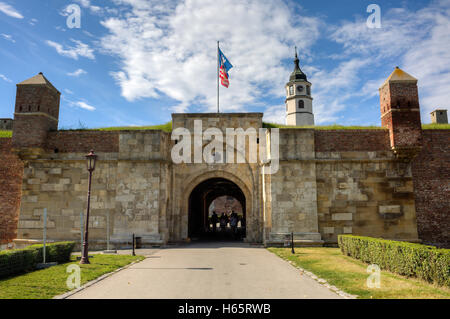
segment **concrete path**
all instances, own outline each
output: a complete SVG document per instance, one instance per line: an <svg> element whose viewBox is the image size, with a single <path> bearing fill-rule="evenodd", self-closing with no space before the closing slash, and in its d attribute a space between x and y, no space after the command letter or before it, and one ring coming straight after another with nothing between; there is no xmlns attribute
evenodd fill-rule
<svg viewBox="0 0 450 319"><path fill-rule="evenodd" d="M130 298L139 299L145 298L190 299L200 299L223 298L249 299L254 298L269 299L342 298L306 275L301 275L298 269L263 248L255 247L240 243L198 243L185 246L155 250L144 251L149 254L145 260L115 274L69 297L76 299Z"/></svg>

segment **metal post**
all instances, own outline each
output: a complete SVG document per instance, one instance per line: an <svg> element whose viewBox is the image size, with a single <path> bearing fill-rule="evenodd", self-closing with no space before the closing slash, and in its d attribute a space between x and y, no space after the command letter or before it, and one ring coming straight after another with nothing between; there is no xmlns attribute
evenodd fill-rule
<svg viewBox="0 0 450 319"><path fill-rule="evenodd" d="M91 186L92 176L92 170L90 170L89 173L88 190L87 207L87 211L84 236L83 248L83 252L82 257L80 263L83 264L90 264L88 257L88 231L89 223L90 203Z"/></svg>
<svg viewBox="0 0 450 319"><path fill-rule="evenodd" d="M135 256L135 235L133 232L132 241L132 256Z"/></svg>
<svg viewBox="0 0 450 319"><path fill-rule="evenodd" d="M83 212L80 212L80 243L80 247L81 255L83 255L83 237L84 221L84 216Z"/></svg>
<svg viewBox="0 0 450 319"><path fill-rule="evenodd" d="M291 236L291 250L292 254L295 254L294 245L294 234L292 231Z"/></svg>
<svg viewBox="0 0 450 319"><path fill-rule="evenodd" d="M220 113L219 102L220 85L219 84L219 75L220 61L220 57L219 52L220 44L218 40L217 42L217 113Z"/></svg>
<svg viewBox="0 0 450 319"><path fill-rule="evenodd" d="M43 264L46 264L46 245L47 227L47 208L44 208L44 212L43 231Z"/></svg>
<svg viewBox="0 0 450 319"><path fill-rule="evenodd" d="M109 230L110 226L109 223L110 217L110 213L108 209L107 218L107 250L110 251L110 228Z"/></svg>

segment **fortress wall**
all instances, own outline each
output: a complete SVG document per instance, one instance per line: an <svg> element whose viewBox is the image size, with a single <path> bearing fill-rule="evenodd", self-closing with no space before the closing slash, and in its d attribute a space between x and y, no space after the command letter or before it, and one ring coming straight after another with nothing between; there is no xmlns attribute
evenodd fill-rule
<svg viewBox="0 0 450 319"><path fill-rule="evenodd" d="M51 160L44 160L29 161L24 170L22 189L22 200L19 223L18 238L23 239L42 239L44 208L47 208L48 219L47 226L47 235L49 240L73 240L79 243L80 239L80 214L86 212L88 183L88 175L85 160L79 158L83 155L79 153L77 161L70 156L60 155ZM106 217L109 211L114 217L115 209L116 179L117 163L104 160L104 154L99 153L99 160L93 175L91 198L90 229L90 241L94 249L97 242L105 241Z"/></svg>
<svg viewBox="0 0 450 319"><path fill-rule="evenodd" d="M333 152L337 151L346 152L352 151L356 152L361 151L375 151L388 150L390 149L389 138L389 130L315 130L315 152Z"/></svg>
<svg viewBox="0 0 450 319"><path fill-rule="evenodd" d="M280 170L266 179L267 183L266 187L270 187L270 191L267 192L271 201L271 223L270 232L268 235L268 243L279 244L284 242L291 232L294 232L294 240L310 240L311 244L320 242L320 236L318 232L316 197L317 199L316 174L316 170L314 158L314 130L304 129L300 130L294 129L280 129Z"/></svg>
<svg viewBox="0 0 450 319"><path fill-rule="evenodd" d="M416 205L419 236L425 243L438 244L450 248L450 147L450 130L423 130L423 148L420 154L414 159L412 167L416 199Z"/></svg>
<svg viewBox="0 0 450 319"><path fill-rule="evenodd" d="M172 114L173 129L180 128L187 128L194 135L194 120L202 120L203 130L210 128L219 128L225 135L226 128L241 128L245 130L249 128L254 128L257 130L262 127L262 123L263 113L198 113L192 114L186 113Z"/></svg>
<svg viewBox="0 0 450 319"><path fill-rule="evenodd" d="M317 154L319 159L316 165L317 183L317 200L319 223L319 227L323 240L329 243L336 243L338 234L351 234L399 240L418 241L412 177L407 167L388 157L382 152L378 153L368 152L342 152L333 154L333 158L329 158L325 154Z"/></svg>
<svg viewBox="0 0 450 319"><path fill-rule="evenodd" d="M15 239L17 234L17 227L20 204L23 165L22 161L15 155L11 151L11 138L0 138L0 245L8 243Z"/></svg>
<svg viewBox="0 0 450 319"><path fill-rule="evenodd" d="M111 241L121 247L130 241L133 233L143 238L143 242L159 243L161 239L160 230L160 219L161 201L165 202L166 186L160 184L168 179L161 180L162 160L162 153L166 148L167 134L157 131L145 131L110 133L90 131L92 132L59 132L52 136L47 145L62 147L58 153L52 152L45 153L40 159L30 159L24 170L22 189L22 202L17 239L42 239L43 219L43 209L48 208L48 240L73 240L80 243L80 213L85 214L87 203L88 175L84 156L90 148L93 148L98 156L97 165L93 174L89 233L91 249L104 249L107 236L107 218L109 213ZM89 144L73 145L79 141L85 141ZM77 153L69 152L76 149Z"/></svg>
<svg viewBox="0 0 450 319"><path fill-rule="evenodd" d="M65 131L49 132L48 134L45 148L50 152L54 152L56 151L62 153L88 153L92 148L96 153L103 152L119 152L119 132L115 131L87 131Z"/></svg>

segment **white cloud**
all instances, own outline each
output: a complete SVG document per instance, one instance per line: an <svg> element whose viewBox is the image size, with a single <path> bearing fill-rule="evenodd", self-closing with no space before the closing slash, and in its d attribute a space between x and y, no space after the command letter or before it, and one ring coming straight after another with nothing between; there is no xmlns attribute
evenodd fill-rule
<svg viewBox="0 0 450 319"><path fill-rule="evenodd" d="M96 108L82 101L78 101L73 103L74 105L86 110L91 111L97 110L96 109Z"/></svg>
<svg viewBox="0 0 450 319"><path fill-rule="evenodd" d="M0 74L0 79L1 79L7 82L12 83L12 80L11 80L4 75L2 74Z"/></svg>
<svg viewBox="0 0 450 319"><path fill-rule="evenodd" d="M77 45L73 46L67 46L65 49L63 45L62 45L53 41L48 40L46 41L47 45L48 45L56 49L57 53L63 56L65 56L73 59L78 60L79 57L84 57L90 59L95 59L94 50L89 47L90 46L78 40L72 39L70 40Z"/></svg>
<svg viewBox="0 0 450 319"><path fill-rule="evenodd" d="M397 64L407 72L419 79L419 93L421 100L422 118L424 122L429 122L429 112L438 107L448 107L450 98L450 37L450 0L433 1L429 6L417 11L412 11L402 8L392 9L386 12L383 16L381 29L368 29L365 25L365 20L361 19L354 22L346 22L334 30L330 38L343 45L347 56L359 56L363 58L370 58L374 64L385 65L390 62L392 71ZM384 78L369 81L362 90L369 94L369 90L375 89L377 85L381 85L383 81L389 74L385 74Z"/></svg>
<svg viewBox="0 0 450 319"><path fill-rule="evenodd" d="M0 36L4 38L4 39L13 43L17 43L16 42L12 36L13 35L6 34L2 34L4 33L0 34Z"/></svg>
<svg viewBox="0 0 450 319"><path fill-rule="evenodd" d="M90 0L75 0L84 8L90 9L91 13L98 14L102 12L102 8L99 6L93 5Z"/></svg>
<svg viewBox="0 0 450 319"><path fill-rule="evenodd" d="M66 93L71 95L75 93L69 89L64 89L64 90Z"/></svg>
<svg viewBox="0 0 450 319"><path fill-rule="evenodd" d="M33 26L37 24L37 23L40 21L34 18L32 18L29 22L29 24Z"/></svg>
<svg viewBox="0 0 450 319"><path fill-rule="evenodd" d="M21 13L10 5L6 3L2 2L0 2L0 11L9 16L15 18L19 19L23 19L24 17Z"/></svg>
<svg viewBox="0 0 450 319"><path fill-rule="evenodd" d="M284 105L280 105L276 106L270 106L265 109L263 121L269 123L286 124L286 109Z"/></svg>
<svg viewBox="0 0 450 319"><path fill-rule="evenodd" d="M245 105L258 103L265 98L284 95L283 86L292 69L283 67L283 60L287 58L292 59L294 43L298 45L303 55L308 55L310 47L318 37L320 24L318 19L300 16L301 8L291 8L282 1L254 0L243 1L237 0L187 0L174 4L165 0L150 1L136 0L116 0L117 3L127 5L127 12L118 17L108 18L101 23L109 30L109 34L101 39L101 44L105 52L119 57L121 62L120 70L111 73L121 89L123 96L130 101L149 97L156 98L165 95L177 101L175 111L185 111L192 105L205 111L213 111L216 107L216 41L221 39L223 52L235 66L230 73L230 89L221 88L221 110L226 111L244 110Z"/></svg>
<svg viewBox="0 0 450 319"><path fill-rule="evenodd" d="M85 70L81 69L77 69L76 71L69 73L67 73L68 76L77 77L81 76L82 75L87 74L87 72Z"/></svg>

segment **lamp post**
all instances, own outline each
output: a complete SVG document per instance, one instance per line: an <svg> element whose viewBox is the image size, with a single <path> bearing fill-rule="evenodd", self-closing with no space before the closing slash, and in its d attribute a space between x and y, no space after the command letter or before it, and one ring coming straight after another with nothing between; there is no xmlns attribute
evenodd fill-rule
<svg viewBox="0 0 450 319"><path fill-rule="evenodd" d="M87 163L87 169L89 173L88 187L87 206L87 213L86 217L84 237L83 248L83 252L80 264L90 264L88 257L88 228L89 224L90 202L91 184L92 178L92 174L95 169L96 162L97 158L97 155L95 155L93 150L92 149L88 155L86 155Z"/></svg>

